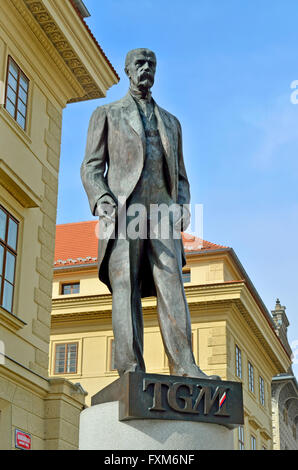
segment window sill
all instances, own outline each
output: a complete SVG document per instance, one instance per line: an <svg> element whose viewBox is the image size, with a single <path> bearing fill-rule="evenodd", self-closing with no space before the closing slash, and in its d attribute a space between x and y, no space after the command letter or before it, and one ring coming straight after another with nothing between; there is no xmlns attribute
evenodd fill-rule
<svg viewBox="0 0 298 470"><path fill-rule="evenodd" d="M12 194L15 199L25 208L30 208L39 207L41 203L41 198L30 189L22 180L19 176L14 173L14 172L4 160L0 157L0 183L8 192Z"/></svg>
<svg viewBox="0 0 298 470"><path fill-rule="evenodd" d="M17 331L27 325L28 324L13 314L0 307L0 325L1 325L13 331Z"/></svg>
<svg viewBox="0 0 298 470"><path fill-rule="evenodd" d="M80 295L80 293L64 294L60 293L62 294L59 294L59 298L71 298L71 297Z"/></svg>
<svg viewBox="0 0 298 470"><path fill-rule="evenodd" d="M27 145L31 145L32 141L28 134L17 122L10 114L6 109L3 103L0 107L0 113L3 118L6 122L19 136Z"/></svg>
<svg viewBox="0 0 298 470"><path fill-rule="evenodd" d="M104 376L109 377L119 376L118 375L118 374L117 370L107 370L106 372L105 370Z"/></svg>
<svg viewBox="0 0 298 470"><path fill-rule="evenodd" d="M63 378L67 380L76 379L74 378L79 378L83 375L82 374L78 372L76 373L51 373L50 376L52 378Z"/></svg>

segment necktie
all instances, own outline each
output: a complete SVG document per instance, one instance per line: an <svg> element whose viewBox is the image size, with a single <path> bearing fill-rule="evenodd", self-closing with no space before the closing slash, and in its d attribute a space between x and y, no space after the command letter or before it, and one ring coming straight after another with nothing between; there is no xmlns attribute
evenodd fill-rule
<svg viewBox="0 0 298 470"><path fill-rule="evenodd" d="M151 119L152 115L152 107L148 101L143 99L142 99L140 100L139 101L140 105L143 112L149 121Z"/></svg>

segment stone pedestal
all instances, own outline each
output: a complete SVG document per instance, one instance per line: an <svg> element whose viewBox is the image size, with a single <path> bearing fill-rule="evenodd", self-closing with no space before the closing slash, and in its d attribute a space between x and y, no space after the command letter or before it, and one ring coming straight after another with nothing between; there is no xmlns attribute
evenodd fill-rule
<svg viewBox="0 0 298 470"><path fill-rule="evenodd" d="M93 406L81 412L80 425L79 450L84 450L228 450L233 449L233 431L222 425L200 422L183 421L152 419L140 419L125 421L119 421L119 402L114 401Z"/></svg>
<svg viewBox="0 0 298 470"><path fill-rule="evenodd" d="M81 412L79 449L84 450L189 450L224 450L233 449L233 429L238 425L243 423L243 406L242 387L241 383L197 378L168 376L138 372L129 372L93 396L91 401L92 407Z"/></svg>

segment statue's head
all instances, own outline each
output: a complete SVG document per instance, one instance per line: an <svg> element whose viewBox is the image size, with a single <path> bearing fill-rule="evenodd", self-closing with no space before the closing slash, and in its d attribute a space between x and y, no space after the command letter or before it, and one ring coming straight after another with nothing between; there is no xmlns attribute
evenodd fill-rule
<svg viewBox="0 0 298 470"><path fill-rule="evenodd" d="M125 71L130 80L131 84L132 85L140 90L144 91L148 90L153 86L154 82L156 67L156 58L155 53L148 49L144 48L140 48L129 51L126 57L125 66Z"/></svg>

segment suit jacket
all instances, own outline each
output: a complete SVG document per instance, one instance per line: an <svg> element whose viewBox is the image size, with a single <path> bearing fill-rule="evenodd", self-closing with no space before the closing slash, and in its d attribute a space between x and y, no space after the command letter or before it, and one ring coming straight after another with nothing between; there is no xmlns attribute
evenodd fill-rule
<svg viewBox="0 0 298 470"><path fill-rule="evenodd" d="M137 104L129 92L124 98L114 103L98 107L91 116L88 133L85 157L81 167L81 177L88 197L91 210L94 216L98 200L105 194L110 194L116 201L119 196L127 200L134 190L139 180L143 170L146 153L146 139L143 125ZM190 200L189 186L183 158L182 145L182 135L181 126L177 118L161 108L154 102L157 122L167 166L167 174L171 197L174 203L181 204L189 204ZM99 278L111 288L108 277L107 264L114 240L100 239L98 249ZM149 280L145 274L141 296L154 295L154 285L150 279L151 289L147 290ZM184 265L185 261L183 246L181 241L181 253Z"/></svg>

